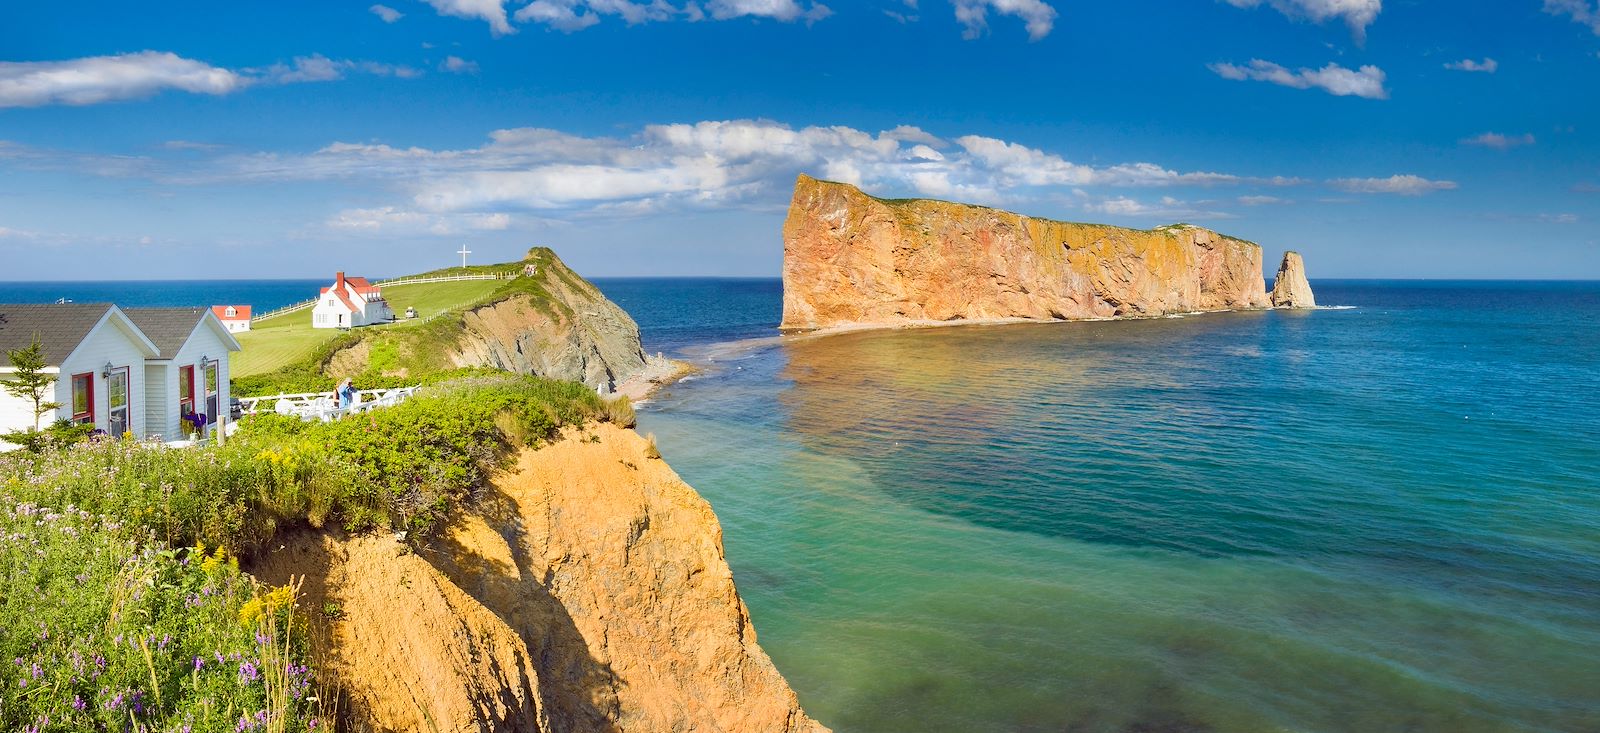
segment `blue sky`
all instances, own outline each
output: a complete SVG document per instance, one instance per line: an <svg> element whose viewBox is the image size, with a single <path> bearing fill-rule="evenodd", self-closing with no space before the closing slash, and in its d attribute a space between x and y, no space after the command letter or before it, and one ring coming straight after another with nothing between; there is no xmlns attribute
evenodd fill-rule
<svg viewBox="0 0 1600 733"><path fill-rule="evenodd" d="M781 222L796 173L850 181L875 194L969 200L1052 218L1145 227L1186 220L1263 243L1270 267L1284 248L1305 252L1312 277L1600 277L1600 0L1512 0L1473 4L1420 0L1215 0L1103 2L1048 0L388 0L382 2L177 3L8 4L0 8L0 280L320 276L336 269L385 277L450 264L463 243L478 262L511 260L532 244L550 245L584 275L777 275L781 264Z"/></svg>

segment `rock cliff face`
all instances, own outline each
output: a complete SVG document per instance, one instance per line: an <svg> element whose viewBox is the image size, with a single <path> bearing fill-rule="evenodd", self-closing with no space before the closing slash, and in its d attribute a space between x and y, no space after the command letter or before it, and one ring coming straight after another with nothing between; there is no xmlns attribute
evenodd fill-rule
<svg viewBox="0 0 1600 733"><path fill-rule="evenodd" d="M784 228L784 304L782 326L785 330L897 325L964 320L1028 319L1032 320L1152 316L1177 312L1267 307L1260 246L1186 224L1148 231L1037 219L990 208L928 200L885 200L869 196L853 186L800 176Z"/></svg>
<svg viewBox="0 0 1600 733"><path fill-rule="evenodd" d="M458 517L441 540L415 554L391 537L336 538L325 534L302 534L251 570L270 583L305 576L303 605L320 617L312 632L315 655L343 692L349 727L359 731L449 731L817 733L827 730L803 714L793 692L760 647L723 555L719 525L709 506L659 459L651 459L646 442L633 432L604 423L573 432L556 444L522 454L514 469L497 478L479 511Z"/></svg>
<svg viewBox="0 0 1600 733"><path fill-rule="evenodd" d="M1315 308L1315 298L1307 280L1303 259L1299 253L1288 250L1284 256L1276 275L1270 303L1275 307L1292 308Z"/></svg>
<svg viewBox="0 0 1600 733"><path fill-rule="evenodd" d="M602 386L607 392L644 369L648 361L642 350L638 326L626 312L610 301L592 284L577 275L547 249L535 249L527 260L534 272L522 277L510 297L467 311L461 319L461 333L448 357L453 366L486 366L518 373L579 381L591 387Z"/></svg>

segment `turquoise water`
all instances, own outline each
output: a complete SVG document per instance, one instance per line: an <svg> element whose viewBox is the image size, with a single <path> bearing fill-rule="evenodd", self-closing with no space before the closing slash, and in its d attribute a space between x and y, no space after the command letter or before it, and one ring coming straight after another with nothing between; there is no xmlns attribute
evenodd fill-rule
<svg viewBox="0 0 1600 733"><path fill-rule="evenodd" d="M640 416L673 467L711 501L723 524L728 555L764 646L815 717L842 731L1597 731L1600 718L1600 284L1317 282L1319 300L1355 309L1206 315L1153 321L947 328L715 346L693 340L690 319L719 334L718 302L734 324L776 323L776 283L719 300L715 281L693 286L708 305L685 309L683 282L635 291L630 310L662 348L710 362L706 375L670 388Z"/></svg>

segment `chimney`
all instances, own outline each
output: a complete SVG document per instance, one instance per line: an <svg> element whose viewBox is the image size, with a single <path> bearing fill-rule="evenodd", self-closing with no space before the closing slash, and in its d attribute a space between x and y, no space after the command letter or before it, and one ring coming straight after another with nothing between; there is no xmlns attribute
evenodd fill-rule
<svg viewBox="0 0 1600 733"><path fill-rule="evenodd" d="M336 274L336 280L334 285L334 289L341 292L344 290L345 282L345 273L339 270Z"/></svg>

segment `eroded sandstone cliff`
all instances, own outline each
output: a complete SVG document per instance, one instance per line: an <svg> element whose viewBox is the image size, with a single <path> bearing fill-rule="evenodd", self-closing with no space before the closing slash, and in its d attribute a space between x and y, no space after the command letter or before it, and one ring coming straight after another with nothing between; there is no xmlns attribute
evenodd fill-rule
<svg viewBox="0 0 1600 733"><path fill-rule="evenodd" d="M534 269L508 297L467 311L462 317L460 333L448 355L453 366L486 366L518 373L572 380L613 391L617 385L644 370L648 360L641 346L638 326L626 312L603 295L600 290L568 268L550 250L534 250L528 260Z"/></svg>
<svg viewBox="0 0 1600 733"><path fill-rule="evenodd" d="M1315 300L1307 278L1303 259L1298 252L1290 251L1285 253L1275 277L1273 290L1271 294L1271 302L1274 307L1293 308L1315 308Z"/></svg>
<svg viewBox="0 0 1600 733"><path fill-rule="evenodd" d="M787 330L897 325L964 320L1028 319L1032 320L1154 316L1166 313L1268 307L1261 246L1190 225L1175 225L1149 231L1039 219L985 207L929 200L888 200L875 198L848 184L821 181L802 175L798 180L784 230L784 301L782 327Z"/></svg>
<svg viewBox="0 0 1600 733"><path fill-rule="evenodd" d="M709 506L631 431L603 423L571 432L557 444L523 452L514 468L498 477L477 511L458 516L441 541L415 553L392 537L303 534L263 559L253 571L270 584L305 576L303 606L319 619L312 633L315 658L343 693L347 722L360 731L454 731L802 733L827 730L804 714L793 692L760 647L723 555L720 527Z"/></svg>
<svg viewBox="0 0 1600 733"><path fill-rule="evenodd" d="M455 367L484 367L537 376L576 381L611 392L628 380L672 370L666 360L649 357L642 350L638 327L631 317L593 285L570 269L548 248L533 248L521 263L505 266L514 276L479 302L433 317L420 328L358 329L353 342L330 356L325 371L330 377L354 377L373 372L400 378Z"/></svg>

